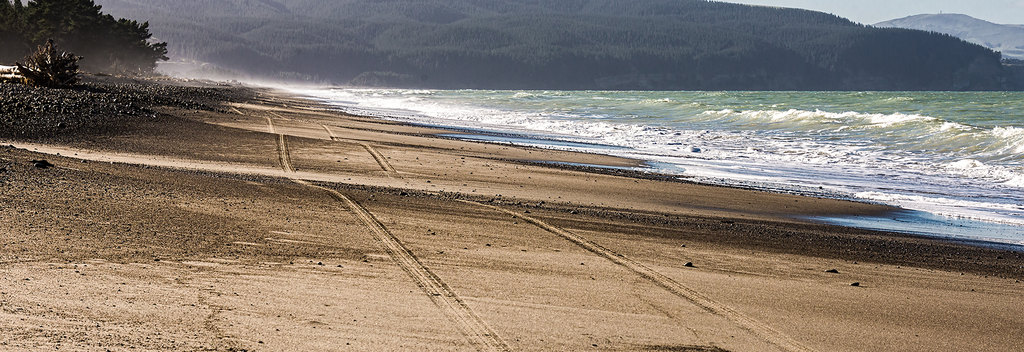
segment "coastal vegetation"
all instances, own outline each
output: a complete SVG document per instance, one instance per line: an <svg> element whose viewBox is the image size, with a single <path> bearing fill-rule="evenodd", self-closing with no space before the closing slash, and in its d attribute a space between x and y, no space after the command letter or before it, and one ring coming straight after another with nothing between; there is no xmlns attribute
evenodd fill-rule
<svg viewBox="0 0 1024 352"><path fill-rule="evenodd" d="M148 22L139 22L122 18L117 20L112 16L101 12L101 7L90 0L32 0L24 3L20 0L0 0L0 63L12 63L32 53L37 47L51 40L62 49L80 55L83 59L78 63L82 70L94 72L148 74L154 71L157 61L167 60L167 43L153 41Z"/></svg>
<svg viewBox="0 0 1024 352"><path fill-rule="evenodd" d="M387 1L353 0L324 1L306 0L226 0L202 2L179 0L101 0L108 9L120 15L147 19L178 61L213 64L225 70L266 77L304 77L322 82L441 88L571 89L818 90L995 90L1024 88L1001 63L999 53L948 35L914 30L868 27L830 14L804 10L752 6L700 0L395 0Z"/></svg>

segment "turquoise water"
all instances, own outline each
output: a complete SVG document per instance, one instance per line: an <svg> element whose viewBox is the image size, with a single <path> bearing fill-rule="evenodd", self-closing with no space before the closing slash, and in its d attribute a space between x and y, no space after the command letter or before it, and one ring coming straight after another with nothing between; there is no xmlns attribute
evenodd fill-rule
<svg viewBox="0 0 1024 352"><path fill-rule="evenodd" d="M410 122L502 134L499 142L618 155L646 160L653 171L675 174L700 182L883 203L930 214L931 220L947 218L951 224L978 219L986 223L1011 225L995 232L987 224L964 236L1024 244L1024 95L1020 92L949 93L945 92L675 92L412 90L315 89L296 92L329 102L348 112Z"/></svg>

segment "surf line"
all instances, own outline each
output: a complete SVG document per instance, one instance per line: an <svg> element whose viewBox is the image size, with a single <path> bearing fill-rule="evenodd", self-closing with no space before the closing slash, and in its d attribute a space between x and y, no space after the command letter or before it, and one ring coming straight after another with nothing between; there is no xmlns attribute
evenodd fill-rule
<svg viewBox="0 0 1024 352"><path fill-rule="evenodd" d="M284 134L278 134L278 150L282 168L289 179L298 184L324 191L334 199L346 205L371 231L375 240L380 244L398 266L402 268L427 295L430 299L451 321L455 322L470 344L478 351L512 351L505 341L487 325L485 321L471 309L465 301L448 285L439 277L431 271L391 232L365 208L350 198L335 190L310 183L295 176L295 172L291 166L289 152ZM267 118L270 129L274 130L272 119Z"/></svg>
<svg viewBox="0 0 1024 352"><path fill-rule="evenodd" d="M546 231L559 236L589 251L631 271L636 274L647 279L677 296L686 300L711 313L725 318L736 324L741 328L766 341L784 350L795 352L813 352L814 350L802 345L788 336L731 308L719 303L663 274L651 269L637 261L630 259L585 238L522 213L491 205L468 200L455 199L464 203L492 209L524 220Z"/></svg>

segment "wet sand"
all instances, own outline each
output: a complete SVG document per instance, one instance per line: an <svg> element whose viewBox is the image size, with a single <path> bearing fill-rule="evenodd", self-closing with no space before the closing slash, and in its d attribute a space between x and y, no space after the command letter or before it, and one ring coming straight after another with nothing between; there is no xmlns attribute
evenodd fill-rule
<svg viewBox="0 0 1024 352"><path fill-rule="evenodd" d="M201 110L178 105L152 105L157 117L116 133L57 141L2 140L0 159L0 350L215 350L219 351L400 350L796 351L961 350L1014 351L1024 349L1024 260L1019 249L806 223L800 216L877 215L893 210L882 206L690 184L628 173L553 166L536 161L634 167L637 160L437 138L448 131L341 114L307 101L269 90L256 90L251 98ZM30 161L44 159L54 168L36 168Z"/></svg>

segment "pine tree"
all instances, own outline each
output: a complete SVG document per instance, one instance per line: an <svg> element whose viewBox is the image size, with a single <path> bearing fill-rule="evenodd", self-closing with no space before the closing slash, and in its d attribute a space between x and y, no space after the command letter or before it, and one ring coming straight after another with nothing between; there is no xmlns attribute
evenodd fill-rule
<svg viewBox="0 0 1024 352"><path fill-rule="evenodd" d="M145 73L151 72L155 69L157 61L167 61L167 43L149 43L152 35L149 31L149 22L139 23L133 20L119 19L116 23L114 33L120 48L111 52L110 62L116 71L126 72Z"/></svg>
<svg viewBox="0 0 1024 352"><path fill-rule="evenodd" d="M24 55L28 51L28 47L25 43L22 33L24 30L24 8L20 0L14 0L13 3L6 0L0 0L0 63L10 63Z"/></svg>
<svg viewBox="0 0 1024 352"><path fill-rule="evenodd" d="M30 53L32 47L43 44L52 39L58 46L82 55L87 58L81 62L82 68L91 71L118 73L128 72L139 73L152 73L157 61L167 60L167 43L150 43L149 24L125 19L118 20L101 12L101 7L92 0L31 0L24 6L20 0L0 0L0 62L10 62Z"/></svg>

